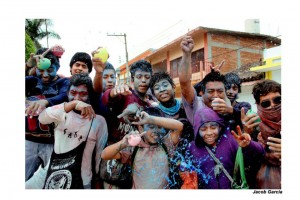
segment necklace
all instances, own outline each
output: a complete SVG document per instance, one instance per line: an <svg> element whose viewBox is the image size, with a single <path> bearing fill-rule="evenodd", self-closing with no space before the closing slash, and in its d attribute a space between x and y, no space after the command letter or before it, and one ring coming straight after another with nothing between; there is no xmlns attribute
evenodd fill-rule
<svg viewBox="0 0 300 200"><path fill-rule="evenodd" d="M160 110L161 110L168 115L172 116L174 115L179 111L180 107L180 101L176 99L175 100L176 103L175 106L173 106L169 108L168 108L164 106L163 106L160 102L158 106Z"/></svg>

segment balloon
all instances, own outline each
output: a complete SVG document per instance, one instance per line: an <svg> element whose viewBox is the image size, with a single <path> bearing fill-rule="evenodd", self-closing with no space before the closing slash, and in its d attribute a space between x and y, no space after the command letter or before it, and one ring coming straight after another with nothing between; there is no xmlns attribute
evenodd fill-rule
<svg viewBox="0 0 300 200"><path fill-rule="evenodd" d="M100 48L96 51L98 52L94 54L94 57L99 58L100 58L103 63L105 63L107 61L108 57L108 51L104 48Z"/></svg>
<svg viewBox="0 0 300 200"><path fill-rule="evenodd" d="M39 60L37 67L42 70L48 69L51 65L51 61L50 60L46 58L43 58Z"/></svg>
<svg viewBox="0 0 300 200"><path fill-rule="evenodd" d="M65 51L60 45L54 45L56 46L52 47L52 51L53 55L54 55L60 58L62 56Z"/></svg>
<svg viewBox="0 0 300 200"><path fill-rule="evenodd" d="M129 142L130 146L135 146L139 144L141 140L141 137L138 135L130 135L128 139L128 144Z"/></svg>
<svg viewBox="0 0 300 200"><path fill-rule="evenodd" d="M257 115L257 113L256 113L251 109L249 110L248 110L246 114L247 116L252 114L256 114ZM253 122L261 122L261 120L259 117L258 119Z"/></svg>

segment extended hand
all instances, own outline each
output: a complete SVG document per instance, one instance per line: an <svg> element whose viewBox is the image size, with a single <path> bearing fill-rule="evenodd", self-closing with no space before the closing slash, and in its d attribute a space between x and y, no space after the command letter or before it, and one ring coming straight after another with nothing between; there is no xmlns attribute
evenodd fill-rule
<svg viewBox="0 0 300 200"><path fill-rule="evenodd" d="M225 60L221 60L223 61L218 65L216 66L212 66L212 64L209 65L211 69L212 70L213 70L220 73L220 70L223 65L225 62Z"/></svg>
<svg viewBox="0 0 300 200"><path fill-rule="evenodd" d="M131 103L133 104L129 104L126 109L125 108L121 114L117 116L119 118L123 118L126 123L130 123L134 121L138 120L138 117L140 113L140 109L138 104L136 103Z"/></svg>
<svg viewBox="0 0 300 200"><path fill-rule="evenodd" d="M27 107L25 111L26 115L32 116L36 116L40 114L46 107L48 105L48 101L43 99L44 100L32 101L26 101L27 105L28 104L30 105Z"/></svg>
<svg viewBox="0 0 300 200"><path fill-rule="evenodd" d="M248 146L250 144L251 138L249 134L247 133L242 133L240 126L237 126L237 130L238 134L237 135L233 129L231 132L232 134L236 140L238 142L239 146L244 147Z"/></svg>
<svg viewBox="0 0 300 200"><path fill-rule="evenodd" d="M132 93L130 90L128 85L126 84L119 84L121 85L116 85L112 90L113 95L116 96L119 94L124 95L124 96L131 95Z"/></svg>
<svg viewBox="0 0 300 200"><path fill-rule="evenodd" d="M181 47L183 52L189 54L191 53L194 47L194 42L191 36L189 35L185 35L183 38L182 42L181 43Z"/></svg>
<svg viewBox="0 0 300 200"><path fill-rule="evenodd" d="M259 117L258 115L254 113L254 114L247 115L246 116L245 111L243 107L241 110L241 121L243 125L243 128L244 132L251 134L253 132L253 128L258 125L259 125L260 122L255 122L255 121L260 118Z"/></svg>
<svg viewBox="0 0 300 200"><path fill-rule="evenodd" d="M131 124L138 125L151 124L151 116L147 113L143 111L139 114L141 115L138 115L139 121L135 122L134 122Z"/></svg>

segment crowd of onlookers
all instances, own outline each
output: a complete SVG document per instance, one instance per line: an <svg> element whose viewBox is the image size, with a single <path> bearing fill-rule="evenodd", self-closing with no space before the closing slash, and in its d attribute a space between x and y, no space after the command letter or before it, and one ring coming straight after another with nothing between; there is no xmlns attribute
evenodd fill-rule
<svg viewBox="0 0 300 200"><path fill-rule="evenodd" d="M83 52L76 52L70 61L70 78L59 75L60 59L64 51L62 47L57 45L48 49L43 47L30 57L26 64L26 107L25 114L26 131L25 173L26 189L202 189L222 189L239 188L262 189L281 189L281 84L271 80L261 80L254 84L252 92L257 108L256 114L248 102L238 102L238 95L241 91L241 81L238 75L232 72L225 74L221 73L222 63L212 69L200 82L193 86L191 80L192 74L191 55L195 44L191 36L185 35L181 43L182 57L179 69L179 81L182 95L181 99L175 98L175 83L168 73L164 72L153 73L151 64L143 59L130 65L131 84L116 84L116 71L109 62L102 62L101 58L94 56L100 49L94 51L90 54ZM89 74L95 69L93 81Z"/></svg>

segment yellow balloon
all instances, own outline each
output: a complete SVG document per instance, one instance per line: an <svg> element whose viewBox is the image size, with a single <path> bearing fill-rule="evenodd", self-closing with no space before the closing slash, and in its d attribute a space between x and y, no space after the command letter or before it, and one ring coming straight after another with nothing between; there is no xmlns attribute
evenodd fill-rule
<svg viewBox="0 0 300 200"><path fill-rule="evenodd" d="M94 54L94 57L99 58L100 58L103 63L105 63L107 61L108 57L108 50L107 52L106 48L100 48L96 51L98 52Z"/></svg>

